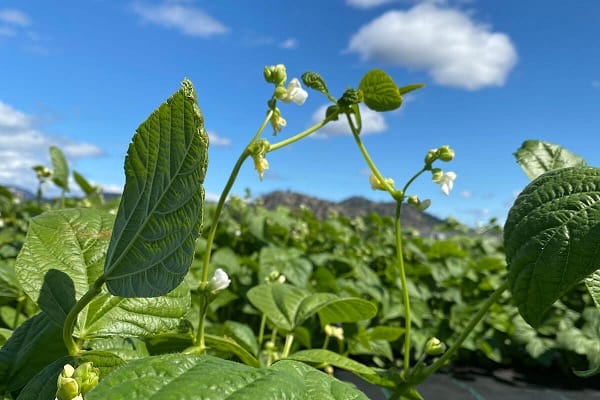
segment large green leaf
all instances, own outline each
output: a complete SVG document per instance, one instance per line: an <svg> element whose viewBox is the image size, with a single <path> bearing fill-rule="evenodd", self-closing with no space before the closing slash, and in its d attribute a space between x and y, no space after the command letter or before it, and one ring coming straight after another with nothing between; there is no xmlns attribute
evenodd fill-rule
<svg viewBox="0 0 600 400"><path fill-rule="evenodd" d="M569 167L586 166L587 164L583 158L555 144L543 141L535 140L526 140L514 154L515 158L529 178L533 179L544 173L554 169Z"/></svg>
<svg viewBox="0 0 600 400"><path fill-rule="evenodd" d="M151 398L170 400L186 399L235 400L278 400L283 399L294 400L325 399L338 400L367 400L365 396L356 389L306 365L295 361L282 361L269 368L254 368L242 364L204 355L169 354L132 361L105 378L86 396L86 400L114 399L145 400Z"/></svg>
<svg viewBox="0 0 600 400"><path fill-rule="evenodd" d="M151 297L163 295L177 287L185 277L194 255L195 242L201 229L204 198L203 182L207 165L208 136L204 128L203 117L197 104L195 90L190 80L185 80L179 90L153 113L137 130L129 147L125 163L126 183L116 219L104 269L108 288L111 293L122 297Z"/></svg>
<svg viewBox="0 0 600 400"><path fill-rule="evenodd" d="M342 298L330 293L313 293L285 284L274 283L260 285L253 288L247 294L251 303L263 313L279 328L286 331L292 331L313 315L318 313L323 325L332 322L354 322L371 318L376 314L377 310L373 304L360 298Z"/></svg>
<svg viewBox="0 0 600 400"><path fill-rule="evenodd" d="M15 391L21 388L48 364L61 357L67 355L67 350L62 340L62 329L50 321L46 314L42 312L29 319L13 332L12 336L0 350L0 394L10 391Z"/></svg>
<svg viewBox="0 0 600 400"><path fill-rule="evenodd" d="M65 157L63 153L59 148L55 146L51 146L49 149L50 156L53 167L52 176L52 181L58 186L66 192L69 191L68 179L69 175L69 169L68 164Z"/></svg>
<svg viewBox="0 0 600 400"><path fill-rule="evenodd" d="M374 69L364 75L359 85L359 89L362 91L364 103L371 109L380 112L393 110L401 106L403 99L398 87L390 76L382 70Z"/></svg>
<svg viewBox="0 0 600 400"><path fill-rule="evenodd" d="M551 171L542 175L529 184L518 197L510 211L504 229L504 240L509 271L509 278L513 297L523 318L535 328L543 321L544 314L557 299L564 294L574 285L598 269L600 262L600 249L597 245L600 241L600 169L588 167L570 167Z"/></svg>
<svg viewBox="0 0 600 400"><path fill-rule="evenodd" d="M111 214L100 210L86 209L66 209L44 213L32 219L28 233L15 267L18 280L25 292L39 304L57 326L62 326L66 316L77 300L86 293L103 272L104 259L110 238L110 231L114 218ZM110 335L135 335L144 336L174 329L178 326L180 318L186 313L190 305L190 296L188 286L182 285L165 296L154 298L124 298L112 296L105 288L79 315L74 335L81 338Z"/></svg>

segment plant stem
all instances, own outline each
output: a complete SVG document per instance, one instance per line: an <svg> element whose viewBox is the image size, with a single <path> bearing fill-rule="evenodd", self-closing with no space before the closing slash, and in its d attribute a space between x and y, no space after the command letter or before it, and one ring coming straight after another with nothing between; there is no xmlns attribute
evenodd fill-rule
<svg viewBox="0 0 600 400"><path fill-rule="evenodd" d="M395 217L395 229L396 251L396 259L401 282L405 319L404 349L403 376L406 376L409 370L410 366L411 334L411 326L412 322L410 304L410 300L408 291L406 275L403 257L401 226L400 216L402 203L401 201L397 201Z"/></svg>
<svg viewBox="0 0 600 400"><path fill-rule="evenodd" d="M204 336L205 334L205 320L208 308L209 303L210 303L207 297L208 293L202 292L200 295L200 310L198 331L197 332L196 339L193 344L198 348L200 354L206 349Z"/></svg>
<svg viewBox="0 0 600 400"><path fill-rule="evenodd" d="M507 281L497 289L483 304L480 310L476 313L462 332L454 344L439 358L430 366L424 370L424 379L435 372L447 362L458 350L462 344L480 321L485 315L491 306L498 301L509 285L509 281Z"/></svg>
<svg viewBox="0 0 600 400"><path fill-rule="evenodd" d="M284 346L281 357L283 358L287 358L288 357L291 350L292 345L294 340L294 335L292 334L287 334Z"/></svg>
<svg viewBox="0 0 600 400"><path fill-rule="evenodd" d="M97 279L89 290L84 294L70 311L66 317L63 328L63 340L70 355L76 355L81 351L73 339L74 326L78 315L101 291L102 287L105 282L104 276L102 275Z"/></svg>
<svg viewBox="0 0 600 400"><path fill-rule="evenodd" d="M266 325L267 318L265 314L263 314L261 320L257 342L258 342L258 347L260 348L262 347L262 343L264 339L264 333Z"/></svg>

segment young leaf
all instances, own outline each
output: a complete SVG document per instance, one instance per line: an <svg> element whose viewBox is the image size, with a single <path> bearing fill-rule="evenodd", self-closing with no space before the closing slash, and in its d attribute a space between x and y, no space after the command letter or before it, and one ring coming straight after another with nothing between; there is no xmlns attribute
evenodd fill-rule
<svg viewBox="0 0 600 400"><path fill-rule="evenodd" d="M535 328L543 322L545 313L557 299L567 292L574 285L598 269L599 250L597 244L600 240L600 169L588 167L571 167L550 171L540 176L527 186L518 197L509 212L504 229L504 238L511 290L515 301L523 318Z"/></svg>
<svg viewBox="0 0 600 400"><path fill-rule="evenodd" d="M65 157L63 153L59 148L55 146L51 146L49 149L50 154L51 162L53 166L52 176L52 180L55 184L66 192L70 191L69 190L68 182L69 170L68 164Z"/></svg>
<svg viewBox="0 0 600 400"><path fill-rule="evenodd" d="M15 266L17 277L24 291L39 304L57 326L62 326L66 316L77 300L87 292L91 286L102 274L104 259L110 238L114 216L105 211L90 209L64 209L44 213L32 219L26 239ZM101 294L90 303L79 315L74 335L81 339L111 334L144 336L174 329L178 326L179 320L189 309L190 301L189 289L185 285L181 285L166 296L155 298L124 298L112 296L103 288Z"/></svg>
<svg viewBox="0 0 600 400"><path fill-rule="evenodd" d="M381 112L394 110L401 106L403 99L399 91L398 87L390 76L382 70L374 69L365 74L360 82L359 87L363 94L363 101L372 110Z"/></svg>
<svg viewBox="0 0 600 400"><path fill-rule="evenodd" d="M104 269L108 289L112 294L124 297L154 297L168 293L180 284L188 270L194 255L195 242L201 228L204 191L202 186L207 166L208 137L204 128L203 117L196 102L196 93L190 81L185 79L180 89L154 112L137 130L129 147L125 163L126 183L116 219Z"/></svg>
<svg viewBox="0 0 600 400"><path fill-rule="evenodd" d="M534 179L540 175L551 170L560 168L569 167L586 166L587 164L583 158L565 149L558 145L552 143L536 140L526 140L514 154L517 161L530 179Z"/></svg>
<svg viewBox="0 0 600 400"><path fill-rule="evenodd" d="M76 171L73 171L73 177L75 181L87 197L95 194L98 193L98 189L92 185L80 174Z"/></svg>

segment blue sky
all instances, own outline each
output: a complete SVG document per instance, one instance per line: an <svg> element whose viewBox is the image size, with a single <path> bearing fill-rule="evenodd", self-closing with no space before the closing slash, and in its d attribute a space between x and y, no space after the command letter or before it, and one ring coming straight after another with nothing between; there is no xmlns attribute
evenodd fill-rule
<svg viewBox="0 0 600 400"><path fill-rule="evenodd" d="M123 188L123 158L136 127L188 77L194 82L212 140L205 188L212 199L219 194L237 157L261 123L272 88L261 76L264 65L285 64L290 78L308 71L320 72L336 97L348 87L357 87L363 74L374 67L386 70L400 86L423 82L427 87L408 96L399 111L364 115L364 142L383 174L401 186L420 166L428 149L447 144L456 150L456 160L439 166L457 173L454 190L446 197L428 177L419 179L409 192L432 200L431 213L441 217L453 216L470 225L493 217L504 218L517 193L529 182L511 155L525 139L541 139L559 144L584 157L591 165L598 165L600 114L600 4L597 0L409 1L362 0L294 1L202 1L198 0L80 1L3 0L0 4L0 183L35 189L36 181L31 165L48 164L47 147L57 144L64 150L73 168L108 191ZM290 190L338 201L356 194L385 201L385 193L371 191L365 164L347 130L333 126L326 131L268 155L270 167L261 183L250 161L244 167L232 192L242 194L247 187L255 196L274 190ZM305 105L280 104L288 126L275 138L268 129L264 137L274 142L305 129L320 117L326 101L324 97L311 90Z"/></svg>

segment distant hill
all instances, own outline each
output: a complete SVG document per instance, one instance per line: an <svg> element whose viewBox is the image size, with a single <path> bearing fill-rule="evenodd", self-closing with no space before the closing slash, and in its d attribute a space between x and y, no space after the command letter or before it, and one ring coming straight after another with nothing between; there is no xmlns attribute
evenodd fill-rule
<svg viewBox="0 0 600 400"><path fill-rule="evenodd" d="M285 206L293 209L301 206L308 207L314 213L317 218L322 219L326 217L329 212L334 211L344 216L351 218L362 216L366 216L373 213L383 216L388 216L393 217L395 214L396 204L392 202L375 202L359 196L351 197L339 202L333 202L302 194L288 191L275 191L260 197L260 201L267 209L274 209L278 206ZM435 226L444 224L444 221L425 212L421 212L411 205L403 204L401 212L402 223L404 227L408 227L416 229L423 233L430 232Z"/></svg>

